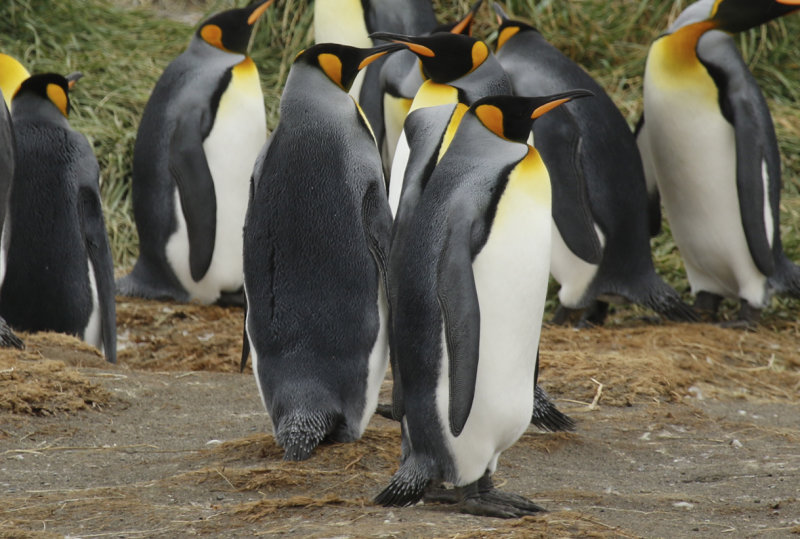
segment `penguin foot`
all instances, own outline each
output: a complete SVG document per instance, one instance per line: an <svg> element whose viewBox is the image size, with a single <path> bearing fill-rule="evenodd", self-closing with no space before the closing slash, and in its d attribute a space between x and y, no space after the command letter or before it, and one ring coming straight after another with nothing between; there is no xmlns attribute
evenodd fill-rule
<svg viewBox="0 0 800 539"><path fill-rule="evenodd" d="M245 307L245 301L243 288L235 292L221 292L220 296L215 303L217 305L223 307Z"/></svg>
<svg viewBox="0 0 800 539"><path fill-rule="evenodd" d="M456 504L462 500L457 489L447 488L441 484L437 486L429 486L425 491L423 497L423 501L427 503Z"/></svg>
<svg viewBox="0 0 800 539"><path fill-rule="evenodd" d="M694 308L701 322L717 322L717 312L722 301L723 297L719 295L704 291L700 291L696 295L694 304Z"/></svg>
<svg viewBox="0 0 800 539"><path fill-rule="evenodd" d="M562 325L560 326L571 324L577 319L581 311L580 309L574 309L559 305L553 316L548 323L552 325Z"/></svg>
<svg viewBox="0 0 800 539"><path fill-rule="evenodd" d="M575 326L576 328L585 329L603 325L607 316L609 309L609 304L603 301L595 300L591 304L584 312L580 319Z"/></svg>
<svg viewBox="0 0 800 539"><path fill-rule="evenodd" d="M718 326L725 328L738 329L753 330L757 329L761 314L761 309L752 306L745 300L741 300L741 306L736 320L721 322Z"/></svg>
<svg viewBox="0 0 800 539"><path fill-rule="evenodd" d="M384 404L378 403L375 413L383 417L391 420L395 420L393 413L393 406L390 404Z"/></svg>
<svg viewBox="0 0 800 539"><path fill-rule="evenodd" d="M519 518L536 514L546 510L520 495L501 492L494 488L491 478L488 473L479 480L466 486L457 489L461 497L459 508L461 512L481 516L488 516L502 518Z"/></svg>

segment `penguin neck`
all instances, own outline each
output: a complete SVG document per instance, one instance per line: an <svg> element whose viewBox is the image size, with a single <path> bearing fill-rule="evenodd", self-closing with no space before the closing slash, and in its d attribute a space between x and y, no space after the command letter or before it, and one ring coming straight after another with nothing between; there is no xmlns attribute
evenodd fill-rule
<svg viewBox="0 0 800 539"><path fill-rule="evenodd" d="M46 123L68 128L70 127L68 120L54 104L47 100L35 95L20 95L13 100L12 115L12 120L17 124L21 124L24 122L31 122Z"/></svg>
<svg viewBox="0 0 800 539"><path fill-rule="evenodd" d="M653 46L654 59L659 65L661 70L670 76L685 77L687 70L702 68L697 52L698 43L703 34L715 28L715 24L711 21L705 20L684 26L677 30L658 39Z"/></svg>

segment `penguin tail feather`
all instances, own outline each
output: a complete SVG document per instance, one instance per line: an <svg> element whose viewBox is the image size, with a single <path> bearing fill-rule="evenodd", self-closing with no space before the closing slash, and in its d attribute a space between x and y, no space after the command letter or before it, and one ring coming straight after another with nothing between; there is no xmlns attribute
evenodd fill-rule
<svg viewBox="0 0 800 539"><path fill-rule="evenodd" d="M656 276L657 280L657 284L653 283L651 291L646 298L642 301L642 305L658 313L671 321L680 322L696 322L700 320L699 316L692 306L683 301L675 290Z"/></svg>
<svg viewBox="0 0 800 539"><path fill-rule="evenodd" d="M401 465L397 472L393 475L388 486L373 499L376 503L387 507L392 506L408 506L416 503L421 500L433 476L433 467L412 453Z"/></svg>
<svg viewBox="0 0 800 539"><path fill-rule="evenodd" d="M531 420L533 425L543 430L552 432L567 431L571 431L575 430L575 421L567 415L557 409L555 405L550 399L548 394L537 384L535 388L534 408Z"/></svg>
<svg viewBox="0 0 800 539"><path fill-rule="evenodd" d="M308 459L313 451L325 437L333 431L338 421L337 415L329 412L297 410L289 413L281 418L280 423L275 434L277 442L285 451L284 460L291 461L299 461Z"/></svg>
<svg viewBox="0 0 800 539"><path fill-rule="evenodd" d="M15 334L13 332L4 319L0 316L0 347L5 348L10 348L25 349L25 343Z"/></svg>
<svg viewBox="0 0 800 539"><path fill-rule="evenodd" d="M769 283L774 292L778 294L788 294L796 298L800 298L800 266L796 265L783 255L776 266L776 272L769 278Z"/></svg>

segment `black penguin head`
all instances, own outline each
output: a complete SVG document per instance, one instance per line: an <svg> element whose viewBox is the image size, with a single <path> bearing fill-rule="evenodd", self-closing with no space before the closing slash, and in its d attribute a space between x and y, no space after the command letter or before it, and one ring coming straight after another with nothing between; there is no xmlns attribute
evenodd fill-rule
<svg viewBox="0 0 800 539"><path fill-rule="evenodd" d="M49 73L32 75L22 83L14 96L14 100L24 96L35 96L45 100L53 105L67 118L71 108L69 97L69 91L82 76L81 72L75 72L65 77L61 75L53 73Z"/></svg>
<svg viewBox="0 0 800 539"><path fill-rule="evenodd" d="M217 48L227 52L246 54L254 24L274 0L256 0L246 7L224 11L211 17L202 23L196 34L200 39Z"/></svg>
<svg viewBox="0 0 800 539"><path fill-rule="evenodd" d="M503 138L517 142L526 142L530 133L534 120L549 111L573 99L595 95L588 90L578 89L547 96L533 97L528 97L504 95L490 96L478 100L469 108L470 112L476 116L486 128Z"/></svg>
<svg viewBox="0 0 800 539"><path fill-rule="evenodd" d="M374 61L388 53L403 49L403 45L393 44L382 45L370 48L358 48L336 43L320 43L302 51L297 55L294 62L306 64L321 70L335 83L345 91L349 91L359 71Z"/></svg>
<svg viewBox="0 0 800 539"><path fill-rule="evenodd" d="M446 32L463 35L472 36L472 29L475 17L484 0L477 0L464 17L457 21L452 23L441 25L435 29L433 33L440 32Z"/></svg>
<svg viewBox="0 0 800 539"><path fill-rule="evenodd" d="M499 51L504 44L512 37L520 32L531 31L537 31L534 27L520 21L510 19L497 2L493 2L493 6L499 27L496 48Z"/></svg>
<svg viewBox="0 0 800 539"><path fill-rule="evenodd" d="M450 33L437 33L427 36L419 36L415 37L382 32L370 34L370 38L390 41L401 44L416 54L421 61L424 75L435 82L445 84L466 75L481 65L489 56L489 50L485 43L466 35Z"/></svg>
<svg viewBox="0 0 800 539"><path fill-rule="evenodd" d="M710 21L714 23L716 28L732 33L740 32L754 27L794 11L800 9L800 0L715 0L711 12Z"/></svg>

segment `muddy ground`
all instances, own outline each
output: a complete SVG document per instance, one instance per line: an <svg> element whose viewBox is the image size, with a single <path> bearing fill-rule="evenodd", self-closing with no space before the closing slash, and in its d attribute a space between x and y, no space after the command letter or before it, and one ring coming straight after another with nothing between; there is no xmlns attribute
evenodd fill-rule
<svg viewBox="0 0 800 539"><path fill-rule="evenodd" d="M399 425L376 415L358 443L321 446L309 461L283 463L250 371L238 373L242 316L240 309L162 303L118 298L119 364L107 365L95 350L71 338L53 334L25 335L26 351L0 351L0 537L223 537L286 536L337 537L789 537L800 533L800 324L771 318L757 331L740 331L703 324L651 324L630 313L616 314L608 327L584 330L545 327L542 342L542 383L560 407L578 421L577 431L566 434L543 433L532 427L501 459L495 482L505 490L525 495L548 509L548 513L515 521L459 515L449 507L431 504L389 509L376 506L369 500L387 484L399 457ZM388 401L388 378L383 398Z"/></svg>

